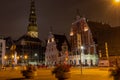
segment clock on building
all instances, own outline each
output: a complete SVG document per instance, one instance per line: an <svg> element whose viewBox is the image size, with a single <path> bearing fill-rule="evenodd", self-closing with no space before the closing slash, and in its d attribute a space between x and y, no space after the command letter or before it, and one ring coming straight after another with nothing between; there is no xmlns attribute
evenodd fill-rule
<svg viewBox="0 0 120 80"><path fill-rule="evenodd" d="M38 35L38 32L31 31L27 33L29 34L28 35L32 37L36 37L37 39Z"/></svg>

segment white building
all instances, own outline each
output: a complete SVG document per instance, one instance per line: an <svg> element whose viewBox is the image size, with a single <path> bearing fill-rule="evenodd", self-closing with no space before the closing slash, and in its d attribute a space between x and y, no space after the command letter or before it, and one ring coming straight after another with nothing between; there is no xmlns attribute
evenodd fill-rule
<svg viewBox="0 0 120 80"><path fill-rule="evenodd" d="M49 34L46 48L45 55L45 64L51 66L61 63L66 63L68 60L68 54L70 49L67 39L65 35L61 35L53 34L50 32L50 34Z"/></svg>

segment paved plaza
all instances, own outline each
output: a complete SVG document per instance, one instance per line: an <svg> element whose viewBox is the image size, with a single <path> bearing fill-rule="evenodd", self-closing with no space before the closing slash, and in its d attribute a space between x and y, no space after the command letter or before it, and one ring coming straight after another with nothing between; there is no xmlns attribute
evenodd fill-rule
<svg viewBox="0 0 120 80"><path fill-rule="evenodd" d="M71 77L68 79L66 80L113 80L111 76L110 78L110 71L109 73L108 68L82 68L82 75L81 73L81 69L77 67L78 68L71 68L71 72L69 73L71 73ZM51 68L45 69L47 68L41 68L37 70L37 76L33 79L25 79L22 75L20 71L22 70L20 69L13 70L12 68L10 68L6 70L1 70L0 73L0 80L57 80L54 75L51 74L52 69Z"/></svg>

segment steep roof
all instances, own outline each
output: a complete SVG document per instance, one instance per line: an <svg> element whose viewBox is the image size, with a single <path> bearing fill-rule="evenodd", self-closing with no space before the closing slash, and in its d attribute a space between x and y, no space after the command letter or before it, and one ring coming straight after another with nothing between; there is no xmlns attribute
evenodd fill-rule
<svg viewBox="0 0 120 80"><path fill-rule="evenodd" d="M4 40L6 40L6 44L7 48L9 48L10 50L10 48L14 43L15 41L10 37L5 37Z"/></svg>
<svg viewBox="0 0 120 80"><path fill-rule="evenodd" d="M34 38L29 36L25 34L26 35L21 36L17 41L23 40L28 41L39 42L43 42L38 38Z"/></svg>
<svg viewBox="0 0 120 80"><path fill-rule="evenodd" d="M91 30L93 37L93 38L97 44L98 51L99 50L103 51L101 52L105 54L106 53L105 50L105 42L109 43L108 44L108 49L109 55L120 55L120 49L119 51L120 47L120 40L119 42L120 38L120 35L119 37L120 33L120 27L111 27L110 25L97 22L89 21L87 23L89 27Z"/></svg>

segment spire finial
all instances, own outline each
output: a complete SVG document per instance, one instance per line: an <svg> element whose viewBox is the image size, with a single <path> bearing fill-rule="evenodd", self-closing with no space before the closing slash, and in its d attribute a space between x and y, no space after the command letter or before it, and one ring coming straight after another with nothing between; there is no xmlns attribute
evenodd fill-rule
<svg viewBox="0 0 120 80"><path fill-rule="evenodd" d="M53 29L51 25L50 27L50 33L54 32L53 31Z"/></svg>
<svg viewBox="0 0 120 80"><path fill-rule="evenodd" d="M32 24L36 25L36 19L35 6L35 1L33 0L31 0L30 12L29 19L30 24Z"/></svg>
<svg viewBox="0 0 120 80"><path fill-rule="evenodd" d="M80 12L78 8L76 10L76 14L80 16Z"/></svg>
<svg viewBox="0 0 120 80"><path fill-rule="evenodd" d="M80 19L80 14L79 9L76 9L76 18L77 20Z"/></svg>

